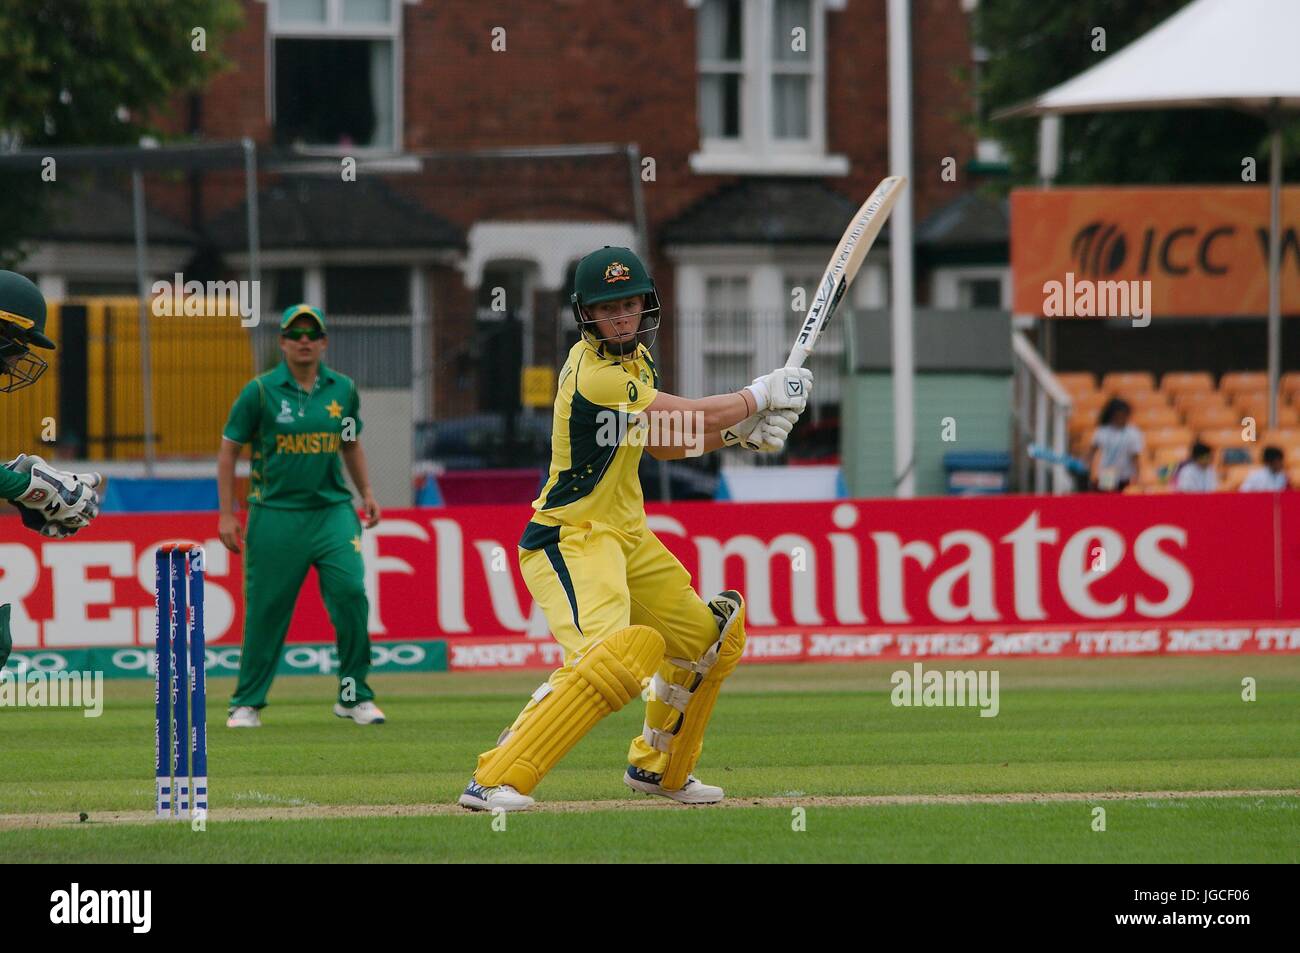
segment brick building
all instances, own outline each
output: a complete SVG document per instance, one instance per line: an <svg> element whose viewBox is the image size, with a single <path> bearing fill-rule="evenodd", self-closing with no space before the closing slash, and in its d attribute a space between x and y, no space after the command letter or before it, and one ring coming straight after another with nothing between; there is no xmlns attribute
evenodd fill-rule
<svg viewBox="0 0 1300 953"><path fill-rule="evenodd" d="M451 0L243 0L244 24L222 49L232 65L200 93L177 100L165 122L171 132L217 142L250 137L258 144L264 307L307 298L334 315L365 314L408 318L415 420L456 417L490 406L492 389L521 365L554 365L574 334L565 289L577 258L600 244L645 245L667 313L658 346L668 388L690 395L734 389L783 359L798 312L792 296L815 281L849 214L887 170L886 0L668 0L632 5L605 0L538 0L526 4ZM970 0L913 0L914 201L918 226L918 297L941 306L1005 305L1006 211L973 192L984 163L972 131ZM152 226L171 243L161 276L189 246L187 271L238 275L247 265L243 183L235 171L149 179ZM128 258L93 253L130 244L129 216L120 216L122 235L79 236L81 256L55 253L66 238L51 233L32 260L49 293L120 291L134 279ZM855 307L883 307L887 300L887 233L853 291ZM833 341L815 357L821 402L834 406L841 363ZM505 150L612 143L604 154L501 154ZM356 181L342 181L343 159L357 161ZM945 158L955 160L956 182L940 176Z"/></svg>

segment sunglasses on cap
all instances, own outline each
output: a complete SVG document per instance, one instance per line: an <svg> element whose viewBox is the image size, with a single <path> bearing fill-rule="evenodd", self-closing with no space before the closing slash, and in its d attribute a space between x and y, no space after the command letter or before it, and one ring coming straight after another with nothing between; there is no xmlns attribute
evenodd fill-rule
<svg viewBox="0 0 1300 953"><path fill-rule="evenodd" d="M316 341L321 339L326 335L318 328L303 328L289 328L281 332L281 336L290 340L297 341L305 340Z"/></svg>

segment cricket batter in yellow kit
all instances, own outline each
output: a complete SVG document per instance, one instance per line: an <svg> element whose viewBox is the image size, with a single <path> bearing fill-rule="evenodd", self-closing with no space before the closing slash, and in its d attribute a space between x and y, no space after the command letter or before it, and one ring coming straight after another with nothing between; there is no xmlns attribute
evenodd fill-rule
<svg viewBox="0 0 1300 953"><path fill-rule="evenodd" d="M689 573L648 528L638 474L643 449L659 459L675 459L737 444L759 452L778 452L806 403L813 376L806 368L778 368L737 392L691 400L662 392L649 346L659 325L660 307L654 284L641 261L628 248L607 246L586 256L577 266L572 304L581 333L560 372L554 411L550 471L519 544L520 567L528 587L565 652L565 665L552 673L493 747L479 756L477 767L458 803L474 810L523 810L535 804L530 794L547 773L601 719L647 692L644 729L631 742L624 782L633 789L690 804L720 802L725 792L692 775L721 684L738 665L744 646L744 602L739 592L726 591L705 602L692 587Z"/></svg>

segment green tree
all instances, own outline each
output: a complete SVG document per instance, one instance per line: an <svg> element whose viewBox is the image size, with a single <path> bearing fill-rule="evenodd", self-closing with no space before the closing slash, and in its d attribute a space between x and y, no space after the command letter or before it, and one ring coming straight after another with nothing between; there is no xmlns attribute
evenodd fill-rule
<svg viewBox="0 0 1300 953"><path fill-rule="evenodd" d="M1232 110L1183 109L1177 110L1077 114L1063 117L1059 184L1097 183L1142 184L1185 183L1241 183L1242 158L1254 156L1260 182L1268 178L1267 124L1264 118ZM1075 76L1133 42L1187 4L1191 0L1071 0L1062 3L1039 0L981 0L975 20L975 40L990 54L978 84L986 115L1026 101ZM1038 118L985 121L980 134L1001 141L1010 156L1012 179L1019 184L1037 178ZM1289 177L1300 173L1300 126L1289 118L1286 130ZM1105 29L1106 51L1093 50L1093 30Z"/></svg>
<svg viewBox="0 0 1300 953"><path fill-rule="evenodd" d="M58 146L135 144L145 134L160 135L158 123L179 94L199 89L227 63L219 53L223 42L243 20L238 0L0 0L0 149ZM0 263L15 256L16 244L42 221L45 190L31 187L31 173L8 174L0 184ZM206 52L195 51L195 29L204 29Z"/></svg>

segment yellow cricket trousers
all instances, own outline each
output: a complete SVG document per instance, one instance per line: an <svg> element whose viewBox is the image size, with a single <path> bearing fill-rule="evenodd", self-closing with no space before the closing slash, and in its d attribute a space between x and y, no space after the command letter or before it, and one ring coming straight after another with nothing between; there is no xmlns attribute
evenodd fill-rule
<svg viewBox="0 0 1300 953"><path fill-rule="evenodd" d="M530 522L520 544L519 561L528 590L543 610L555 638L565 648L565 666L550 675L551 684L572 672L576 660L602 639L630 625L648 625L660 633L666 644L665 658L696 660L720 637L713 613L692 587L689 573L649 529L633 535L603 523L593 521L552 527ZM630 744L628 760L639 769L662 774L669 756L650 747L638 732ZM652 728L672 729L680 713L662 701L647 701L645 721ZM658 673L671 684L684 684L694 677L691 672L664 661Z"/></svg>

